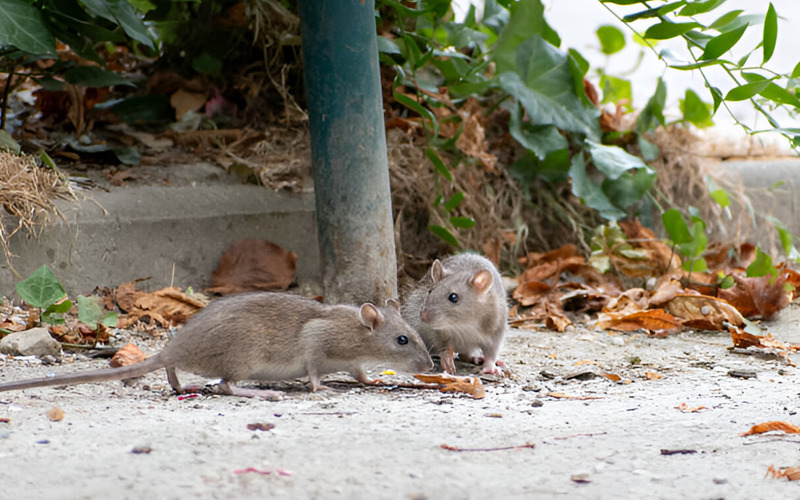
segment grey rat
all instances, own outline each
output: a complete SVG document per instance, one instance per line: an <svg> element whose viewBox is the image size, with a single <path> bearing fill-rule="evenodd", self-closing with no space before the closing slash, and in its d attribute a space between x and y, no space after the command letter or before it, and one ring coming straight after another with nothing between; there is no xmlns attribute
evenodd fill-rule
<svg viewBox="0 0 800 500"><path fill-rule="evenodd" d="M366 303L360 307L341 305L326 305L313 300L285 293L256 292L229 296L215 300L192 316L159 353L142 362L120 368L110 368L0 384L0 392L37 387L128 379L166 367L169 383L177 393L184 392L175 373L176 368L210 378L222 378L221 389L226 394L274 399L283 395L278 391L267 391L238 388L233 384L243 380L285 380L308 376L313 390L328 389L319 382L323 375L346 370L362 383L373 384L380 381L368 379L364 369L368 364L391 363L399 370L428 371L434 366L422 340L401 317L398 303L388 299L385 308Z"/></svg>
<svg viewBox="0 0 800 500"><path fill-rule="evenodd" d="M434 261L430 271L409 291L401 308L401 313L406 320L420 335L431 352L440 356L443 370L454 375L455 371L453 352L459 353L459 357L473 359L478 364L483 363L483 373L500 373L496 363L505 337L508 308L506 297L500 274L490 260L475 254L465 253Z"/></svg>

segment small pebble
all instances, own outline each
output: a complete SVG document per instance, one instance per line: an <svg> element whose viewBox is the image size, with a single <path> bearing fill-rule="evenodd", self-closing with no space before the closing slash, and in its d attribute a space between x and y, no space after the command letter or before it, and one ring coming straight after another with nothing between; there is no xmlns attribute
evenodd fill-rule
<svg viewBox="0 0 800 500"><path fill-rule="evenodd" d="M756 378L757 376L756 371L738 370L731 370L727 372L729 376L736 378L749 379Z"/></svg>
<svg viewBox="0 0 800 500"><path fill-rule="evenodd" d="M536 399L531 402L531 406L534 407L541 407L544 405L543 401L539 399Z"/></svg>

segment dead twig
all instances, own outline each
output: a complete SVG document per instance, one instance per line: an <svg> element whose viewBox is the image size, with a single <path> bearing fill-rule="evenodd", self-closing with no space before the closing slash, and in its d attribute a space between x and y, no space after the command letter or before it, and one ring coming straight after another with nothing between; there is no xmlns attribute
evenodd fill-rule
<svg viewBox="0 0 800 500"><path fill-rule="evenodd" d="M510 446L503 447L485 448L460 448L444 444L440 445L441 448L449 451L462 452L485 452L498 451L513 450L517 450L525 448L535 448L535 444L529 443L525 443L524 445Z"/></svg>

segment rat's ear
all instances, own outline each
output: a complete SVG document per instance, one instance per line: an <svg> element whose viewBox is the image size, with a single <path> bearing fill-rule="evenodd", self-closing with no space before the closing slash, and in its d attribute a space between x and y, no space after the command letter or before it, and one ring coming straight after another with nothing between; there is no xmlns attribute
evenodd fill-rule
<svg viewBox="0 0 800 500"><path fill-rule="evenodd" d="M363 325L374 331L376 329L384 322L384 318L381 312L377 308L376 306L370 303L366 303L361 306L359 313L360 319Z"/></svg>
<svg viewBox="0 0 800 500"><path fill-rule="evenodd" d="M442 264L437 258L432 265L431 272L431 276L434 283L439 282L444 276L444 270Z"/></svg>
<svg viewBox="0 0 800 500"><path fill-rule="evenodd" d="M386 299L385 304L387 307L391 307L398 311L400 310L400 305L398 301L394 299L390 298L391 299Z"/></svg>
<svg viewBox="0 0 800 500"><path fill-rule="evenodd" d="M481 270L473 277L470 283L473 289L478 293L482 293L488 290L493 282L493 277L490 271L485 270Z"/></svg>

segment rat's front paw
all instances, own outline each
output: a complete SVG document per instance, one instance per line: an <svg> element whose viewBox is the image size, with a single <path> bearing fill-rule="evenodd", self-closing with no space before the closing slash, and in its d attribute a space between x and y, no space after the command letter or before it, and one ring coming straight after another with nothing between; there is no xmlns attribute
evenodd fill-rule
<svg viewBox="0 0 800 500"><path fill-rule="evenodd" d="M490 365L484 365L483 369L481 371L482 374L491 374L502 375L504 371L493 363ZM501 364L500 362L497 364Z"/></svg>

